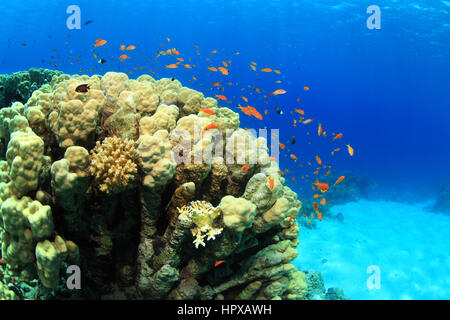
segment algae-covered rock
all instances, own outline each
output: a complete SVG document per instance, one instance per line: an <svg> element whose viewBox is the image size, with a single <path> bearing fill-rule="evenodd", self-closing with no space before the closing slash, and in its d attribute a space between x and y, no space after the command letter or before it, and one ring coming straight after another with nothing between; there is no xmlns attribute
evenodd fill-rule
<svg viewBox="0 0 450 320"><path fill-rule="evenodd" d="M0 109L7 107L14 101L25 103L30 97L34 91L39 89L43 85L51 82L53 76L62 74L62 72L53 70L32 68L27 71L22 71L11 74L0 74Z"/></svg>

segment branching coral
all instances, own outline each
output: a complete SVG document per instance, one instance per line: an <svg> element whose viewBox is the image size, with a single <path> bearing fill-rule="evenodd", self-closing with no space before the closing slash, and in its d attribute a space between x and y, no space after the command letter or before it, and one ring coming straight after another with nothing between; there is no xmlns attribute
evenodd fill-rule
<svg viewBox="0 0 450 320"><path fill-rule="evenodd" d="M91 152L91 163L89 169L90 173L94 176L97 183L101 191L108 193L117 193L126 189L132 186L132 183L136 178L138 172L137 168L135 150L133 141L125 141L117 137L107 137L102 143L97 142L96 146Z"/></svg>
<svg viewBox="0 0 450 320"><path fill-rule="evenodd" d="M204 239L206 236L206 240L214 240L217 235L221 234L223 228L219 228L214 226L215 219L220 215L220 209L213 206L209 203L204 201L191 201L188 205L178 208L179 214L187 214L191 218L195 225L196 226L192 229L192 233L195 238L193 242L197 249L200 245L204 246L206 245Z"/></svg>

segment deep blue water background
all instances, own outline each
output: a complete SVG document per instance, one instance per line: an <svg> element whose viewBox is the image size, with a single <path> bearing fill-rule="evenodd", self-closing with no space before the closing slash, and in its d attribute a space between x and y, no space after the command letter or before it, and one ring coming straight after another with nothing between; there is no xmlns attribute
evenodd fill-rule
<svg viewBox="0 0 450 320"><path fill-rule="evenodd" d="M77 74L80 69L98 68L83 74L103 73L107 71L134 72L131 78L147 72L132 68L144 65L158 72L158 77L175 76L185 85L204 91L200 84L221 80L241 83L238 89L227 88L227 97L236 96L231 106L243 102L238 97L246 95L260 112L267 108L270 113L262 122L241 115L241 126L280 128L283 143L295 134L298 142L290 148L303 162L312 161L317 153L328 164L339 170L347 169L371 176L386 192L409 191L419 197L428 196L433 197L438 187L450 180L450 132L449 128L450 110L450 2L442 1L321 1L247 1L175 0L153 1L17 1L1 3L0 73L9 73L34 67L46 67ZM146 58L154 58L156 50L176 47L185 59L192 56L198 66L195 70L165 69L162 65L175 62L166 57L156 70L154 60L147 62ZM342 151L332 158L329 153L335 146L316 136L317 121L321 121L328 132L343 132L344 138L338 144L350 143L356 150L352 159ZM232 60L229 77L209 72L204 58L214 49L219 50L216 66L226 57ZM268 92L282 87L288 91L286 95L269 98L270 105L238 90L248 84L257 86ZM72 4L80 5L83 23L87 20L95 21L79 30L67 30L66 25L66 7ZM316 122L308 128L293 128L287 114L295 108L302 108ZM372 4L380 5L382 12L382 30L366 29L366 8ZM108 44L94 51L108 61L101 71L93 56L93 44L96 38L108 39ZM282 77L272 74L256 74L249 69L250 60L257 62L259 66L282 70ZM128 53L132 59L121 64L118 60L120 44L137 45L137 50ZM291 159L282 157L282 167L295 170L298 177L305 173ZM276 105L285 111L284 117L272 112ZM197 58L194 45L199 45L203 60ZM187 82L193 75L200 77L198 82ZM79 55L81 61L71 65L72 58ZM312 90L304 92L302 86L309 86ZM283 84L274 84L275 79L283 80ZM165 37L172 38L169 48ZM304 133L311 130L310 137Z"/></svg>

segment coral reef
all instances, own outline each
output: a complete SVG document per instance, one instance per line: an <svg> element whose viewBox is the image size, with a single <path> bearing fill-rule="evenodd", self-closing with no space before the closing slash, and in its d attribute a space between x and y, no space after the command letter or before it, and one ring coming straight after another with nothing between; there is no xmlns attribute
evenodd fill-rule
<svg viewBox="0 0 450 320"><path fill-rule="evenodd" d="M450 187L446 186L442 186L439 191L437 198L435 202L431 207L430 209L433 211L443 213L447 215L450 215Z"/></svg>
<svg viewBox="0 0 450 320"><path fill-rule="evenodd" d="M11 103L16 101L18 102L25 103L30 97L32 93L43 85L50 82L53 76L63 74L59 71L44 69L31 68L27 71L22 71L11 74L0 74L0 108L9 107Z"/></svg>
<svg viewBox="0 0 450 320"><path fill-rule="evenodd" d="M333 204L342 204L348 202L356 201L367 198L371 191L375 190L375 183L369 176L345 172L341 174L336 173L323 178L321 181L328 183L331 187L335 183L340 176L345 176L345 179L334 187L329 190L326 194L326 199Z"/></svg>
<svg viewBox="0 0 450 320"><path fill-rule="evenodd" d="M25 104L18 102L0 112L0 141L6 147L4 160L0 161L0 225L3 262L0 295L5 298L58 295L81 298L160 299L307 299L310 288L308 276L290 263L297 255L299 228L296 221L301 205L296 193L286 186L277 163L269 158L266 139L239 128L239 115L228 108L218 106L217 101L191 89L183 87L179 81L164 78L157 81L146 74L134 80L122 73L109 72L102 76L58 75L40 89L35 91ZM79 265L84 290L71 293L65 286L65 268L71 264ZM16 278L21 283L19 295L4 284ZM91 90L82 94L74 89L81 84L89 84ZM215 114L203 114L201 108L209 108ZM249 170L242 170L243 164L248 164Z"/></svg>

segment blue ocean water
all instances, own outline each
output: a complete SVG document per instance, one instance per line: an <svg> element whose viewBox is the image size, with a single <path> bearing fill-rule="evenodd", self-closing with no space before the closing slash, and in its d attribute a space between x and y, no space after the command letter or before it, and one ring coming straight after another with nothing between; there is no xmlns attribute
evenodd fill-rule
<svg viewBox="0 0 450 320"><path fill-rule="evenodd" d="M379 192L401 203L408 193L408 200L427 200L436 197L438 189L450 180L450 132L448 128L450 116L450 1L379 1L375 3L364 1L287 0L269 1L243 0L225 1L199 0L129 1L39 1L23 0L2 5L0 53L0 73L10 73L34 67L42 67L60 70L66 73L101 74L111 70L125 72L134 78L150 70L157 73L156 77L177 77L183 84L212 96L222 93L208 84L215 81L234 82L222 92L232 101L231 108L242 102L242 94L250 99L250 103L262 113L266 108L269 114L261 121L241 115L241 126L252 128L266 127L280 130L281 141L290 149L281 155L281 167L291 172L286 176L292 188L301 195L310 193L310 185L300 178L313 173L307 162L315 163L316 154L335 171L347 170L369 176L377 183ZM157 51L176 47L184 59L192 58L193 70L183 68L167 69L164 65L175 62L167 57L154 58ZM81 10L82 24L80 30L69 30L66 25L68 6L76 4ZM366 9L373 3L381 8L381 29L368 30ZM315 121L309 126L293 126L291 111L298 108L303 110ZM214 63L204 60L209 57L218 65L222 61L230 61L230 73L227 77L206 68ZM344 138L334 143L317 136L318 121L329 134L343 132ZM130 59L122 63L118 58L121 44L136 45L136 50L128 52ZM254 92L254 85L266 93L285 88L286 95L264 98ZM259 68L269 67L280 70L281 74L254 72L248 67L253 60ZM95 38L108 40L107 45L94 49ZM355 150L355 157L349 157L344 144L350 144ZM107 61L101 66L93 57L94 53ZM332 157L330 152L336 147L343 149ZM284 115L276 114L274 107L282 108ZM300 160L295 163L288 154L295 154ZM297 141L293 146L290 142L294 135ZM210 53L219 50L215 57Z"/></svg>

